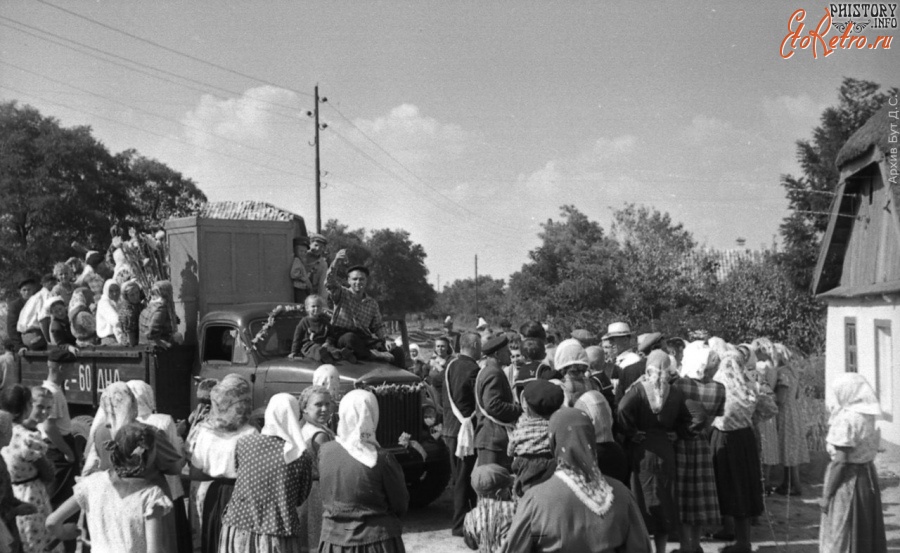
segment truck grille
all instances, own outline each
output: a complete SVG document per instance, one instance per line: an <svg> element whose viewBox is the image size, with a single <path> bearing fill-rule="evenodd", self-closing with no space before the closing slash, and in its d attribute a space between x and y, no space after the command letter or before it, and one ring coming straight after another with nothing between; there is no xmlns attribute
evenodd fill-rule
<svg viewBox="0 0 900 553"><path fill-rule="evenodd" d="M383 385L370 389L376 396L379 408L379 421L376 431L376 437L381 447L392 447L398 445L398 441L402 433L408 433L412 439L418 439L423 424L422 411L421 385Z"/></svg>

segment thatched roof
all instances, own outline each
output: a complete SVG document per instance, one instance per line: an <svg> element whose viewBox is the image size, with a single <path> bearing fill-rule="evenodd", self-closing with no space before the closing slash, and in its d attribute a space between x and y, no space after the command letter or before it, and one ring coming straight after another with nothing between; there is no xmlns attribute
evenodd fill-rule
<svg viewBox="0 0 900 553"><path fill-rule="evenodd" d="M895 111L899 108L886 104L851 136L840 150L836 159L836 163L839 168L866 153L873 145L886 155L891 150L888 141L890 134L890 126L888 112L892 110Z"/></svg>
<svg viewBox="0 0 900 553"><path fill-rule="evenodd" d="M290 221L300 218L299 215L264 202L246 200L237 202L230 201L210 202L203 205L197 213L199 217L210 219L249 220L274 221Z"/></svg>

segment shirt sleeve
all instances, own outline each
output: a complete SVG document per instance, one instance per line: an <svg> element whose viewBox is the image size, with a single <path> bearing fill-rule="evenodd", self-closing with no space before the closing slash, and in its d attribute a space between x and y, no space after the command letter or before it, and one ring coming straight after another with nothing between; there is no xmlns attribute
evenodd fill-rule
<svg viewBox="0 0 900 553"><path fill-rule="evenodd" d="M87 487L92 480L90 476L81 478L81 481L73 486L73 497L83 512L86 511L88 506Z"/></svg>
<svg viewBox="0 0 900 553"><path fill-rule="evenodd" d="M156 435L156 467L164 474L175 475L180 475L185 462L184 458L169 440L165 433L161 430L157 430Z"/></svg>
<svg viewBox="0 0 900 553"><path fill-rule="evenodd" d="M143 492L143 503L142 508L143 518L148 519L152 519L161 518L169 513L173 507L173 503L163 492L160 487L155 485L150 487Z"/></svg>
<svg viewBox="0 0 900 553"><path fill-rule="evenodd" d="M836 447L857 447L860 443L860 429L848 417L841 415L837 416L830 426L825 440L830 444Z"/></svg>

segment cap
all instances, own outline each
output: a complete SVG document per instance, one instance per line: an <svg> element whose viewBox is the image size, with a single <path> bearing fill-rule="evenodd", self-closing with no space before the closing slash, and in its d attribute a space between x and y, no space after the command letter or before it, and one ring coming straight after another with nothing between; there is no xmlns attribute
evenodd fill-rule
<svg viewBox="0 0 900 553"><path fill-rule="evenodd" d="M565 396L562 388L548 380L536 379L526 385L523 392L523 396L529 407L538 415L543 418L547 419L564 404Z"/></svg>
<svg viewBox="0 0 900 553"><path fill-rule="evenodd" d="M476 329L478 330L482 330L488 327L488 324L486 320L482 317L478 317L478 319Z"/></svg>
<svg viewBox="0 0 900 553"><path fill-rule="evenodd" d="M17 284L17 288L22 288L22 287L30 284L31 285L37 285L38 283L36 279L32 277L25 277Z"/></svg>
<svg viewBox="0 0 900 553"><path fill-rule="evenodd" d="M367 277L370 276L370 269L363 265L355 265L350 267L347 271L348 276L352 272L356 271L360 271L364 273Z"/></svg>
<svg viewBox="0 0 900 553"><path fill-rule="evenodd" d="M302 246L308 246L310 242L308 237L304 237L297 237L292 240L294 248L295 247Z"/></svg>
<svg viewBox="0 0 900 553"><path fill-rule="evenodd" d="M520 328L520 334L525 338L530 338L542 340L546 340L546 331L540 323L533 321L523 324Z"/></svg>
<svg viewBox="0 0 900 553"><path fill-rule="evenodd" d="M76 360L76 356L66 349L58 348L49 352L48 357L47 355L48 362L61 363L72 362Z"/></svg>
<svg viewBox="0 0 900 553"><path fill-rule="evenodd" d="M608 326L607 333L602 337L605 339L621 336L630 336L633 334L628 324L624 322L614 322Z"/></svg>
<svg viewBox="0 0 900 553"><path fill-rule="evenodd" d="M480 496L491 496L510 487L513 483L513 479L508 470L499 464L489 463L474 468L471 474L471 484L474 491Z"/></svg>
<svg viewBox="0 0 900 553"><path fill-rule="evenodd" d="M319 243L327 246L328 242L326 238L322 234L316 233L312 233L309 237L310 243Z"/></svg>
<svg viewBox="0 0 900 553"><path fill-rule="evenodd" d="M500 350L510 342L505 334L500 334L489 339L484 345L481 352L485 355L490 355Z"/></svg>
<svg viewBox="0 0 900 553"><path fill-rule="evenodd" d="M575 339L584 344L591 345L597 338L589 331L585 329L577 329L572 332L571 336Z"/></svg>

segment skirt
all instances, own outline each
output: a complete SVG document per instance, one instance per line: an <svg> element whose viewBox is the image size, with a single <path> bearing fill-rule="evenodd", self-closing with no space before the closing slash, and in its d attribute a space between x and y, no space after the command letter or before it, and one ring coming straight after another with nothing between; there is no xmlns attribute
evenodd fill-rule
<svg viewBox="0 0 900 553"><path fill-rule="evenodd" d="M326 541L319 542L318 553L405 553L405 548L402 537L398 536L381 541L367 544L353 545L339 545L330 543Z"/></svg>
<svg viewBox="0 0 900 553"><path fill-rule="evenodd" d="M218 548L218 553L300 553L303 540L300 536L279 536L255 533L249 530L240 529L223 523Z"/></svg>
<svg viewBox="0 0 900 553"><path fill-rule="evenodd" d="M222 527L222 521L225 511L233 493L235 481L228 479L216 479L211 482L207 491L203 504L201 531L201 553L218 553L219 543Z"/></svg>
<svg viewBox="0 0 900 553"><path fill-rule="evenodd" d="M304 502L298 510L301 526L301 533L306 536L304 551L315 551L318 547L321 534L323 510L323 505L320 490L320 484L318 479L312 481L309 494Z"/></svg>
<svg viewBox="0 0 900 553"><path fill-rule="evenodd" d="M720 517L712 454L709 443L702 436L691 439L678 441L675 446L676 456L676 494L682 523L695 526L714 526L720 523Z"/></svg>
<svg viewBox="0 0 900 553"><path fill-rule="evenodd" d="M873 462L863 464L847 464L843 465L837 490L829 502L827 513L823 513L821 517L819 543L819 552L834 553L851 551L858 552L885 553L887 549L883 511L877 475ZM831 464L828 470L832 470Z"/></svg>
<svg viewBox="0 0 900 553"><path fill-rule="evenodd" d="M630 487L630 469L627 457L623 448L615 441L597 443L597 450L598 466L602 474L605 476L617 479L627 487Z"/></svg>
<svg viewBox="0 0 900 553"><path fill-rule="evenodd" d="M630 450L632 471L631 478L631 488L642 513L648 532L653 535L663 535L677 530L680 520L674 495L676 474L674 450L671 443L665 435L647 433L643 442L631 445Z"/></svg>
<svg viewBox="0 0 900 553"><path fill-rule="evenodd" d="M763 513L763 488L761 480L761 470L755 436L752 427L748 427L731 431L721 431L716 428L712 429L711 443L715 481L719 506L721 515L743 518L759 516Z"/></svg>

